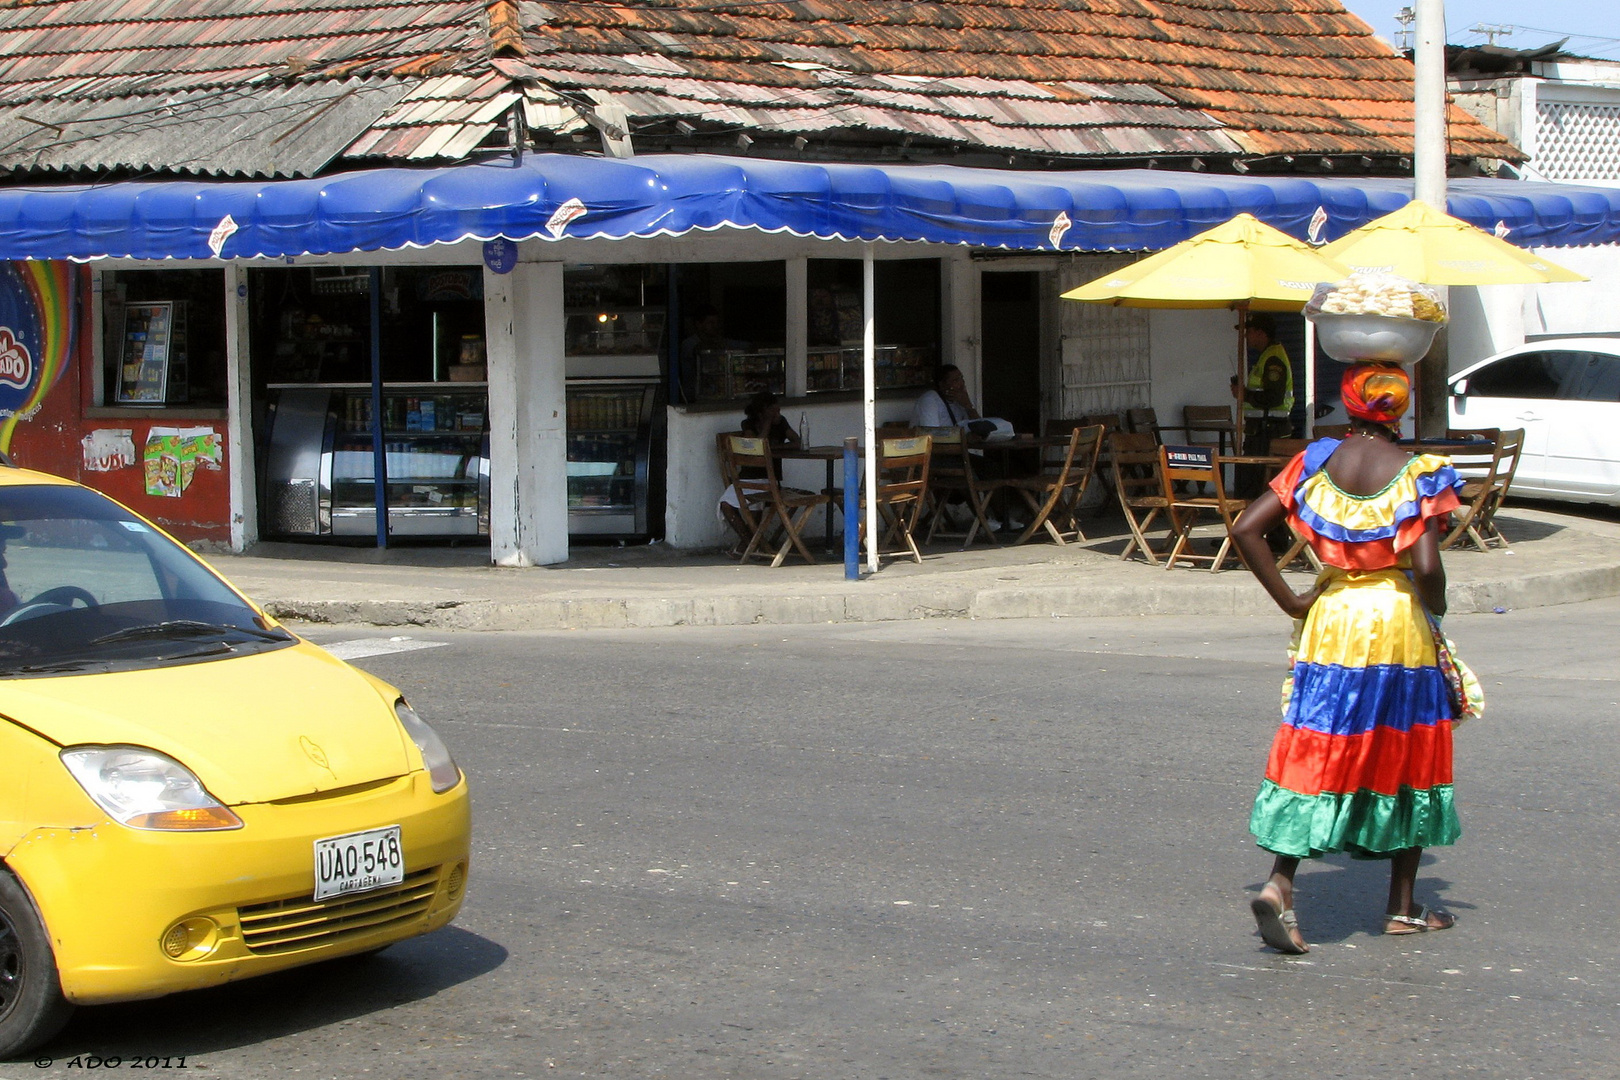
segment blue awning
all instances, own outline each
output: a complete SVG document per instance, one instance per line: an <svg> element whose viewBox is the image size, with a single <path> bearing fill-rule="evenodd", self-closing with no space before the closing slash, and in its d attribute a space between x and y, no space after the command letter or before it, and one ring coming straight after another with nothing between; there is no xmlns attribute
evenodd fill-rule
<svg viewBox="0 0 1620 1080"><path fill-rule="evenodd" d="M700 155L651 155L622 160L586 156L541 154L429 169L383 168L297 181L168 181L0 188L0 259L243 258L366 252L484 239L652 237L735 227L842 240L918 241L1015 250L1158 250L1244 212L1305 239L1319 210L1324 216L1313 238L1328 241L1404 204L1411 196L1411 180L1234 176L1149 170L1031 172L932 165L813 163ZM1620 189L1467 178L1449 184L1449 212L1524 246L1570 246L1620 241Z"/></svg>

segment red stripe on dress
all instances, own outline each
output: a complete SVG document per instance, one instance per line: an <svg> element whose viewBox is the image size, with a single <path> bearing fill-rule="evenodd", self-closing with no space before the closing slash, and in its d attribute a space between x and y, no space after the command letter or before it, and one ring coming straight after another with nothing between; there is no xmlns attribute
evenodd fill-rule
<svg viewBox="0 0 1620 1080"><path fill-rule="evenodd" d="M1415 724L1408 733L1381 727L1359 735L1337 736L1282 724L1274 740L1266 770L1266 778L1285 789L1312 797L1323 792L1348 793L1364 789L1379 794L1396 795L1403 785L1421 790L1452 783L1452 726L1449 720L1431 724Z"/></svg>
<svg viewBox="0 0 1620 1080"><path fill-rule="evenodd" d="M1369 571L1390 568L1398 564L1398 554L1413 546L1419 539L1431 518L1443 518L1460 505L1454 492L1449 488L1434 496L1420 500L1418 515L1408 519L1399 526L1395 536L1380 540L1344 542L1321 536L1295 514L1289 514L1289 525L1304 536L1323 563L1349 570Z"/></svg>

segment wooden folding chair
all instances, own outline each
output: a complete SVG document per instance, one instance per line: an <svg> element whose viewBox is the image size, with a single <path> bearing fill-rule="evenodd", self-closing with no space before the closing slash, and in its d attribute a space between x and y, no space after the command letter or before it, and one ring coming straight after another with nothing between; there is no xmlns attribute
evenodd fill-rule
<svg viewBox="0 0 1620 1080"><path fill-rule="evenodd" d="M964 551L981 531L993 546L999 543L988 519L988 505L996 487L978 479L975 473L973 455L966 450L962 427L930 428L932 455L929 477L928 529L924 542L932 544L936 534L948 536L962 535ZM958 496L966 506L973 518L963 533L950 528L947 509ZM941 534L941 523L947 526Z"/></svg>
<svg viewBox="0 0 1620 1080"><path fill-rule="evenodd" d="M1163 513L1168 530L1167 542L1174 531L1169 514L1170 501L1166 496L1158 448L1151 434L1143 433L1114 432L1108 439L1111 471L1114 489L1132 537L1120 555L1122 560L1129 558L1133 551L1139 550L1150 564L1157 565L1160 554L1147 539L1146 532Z"/></svg>
<svg viewBox="0 0 1620 1080"><path fill-rule="evenodd" d="M1208 443L1216 446L1219 453L1225 454L1235 434L1232 406L1226 405L1215 405L1211 406L1189 405L1183 408L1183 430L1188 444L1201 445ZM1212 435L1213 439L1200 438L1204 435Z"/></svg>
<svg viewBox="0 0 1620 1080"><path fill-rule="evenodd" d="M1093 473L1102 487L1102 493L1093 510L1093 516L1100 516L1116 496L1113 488L1109 438L1113 433L1125 430L1122 416L1118 413L1085 414L1072 421L1065 420L1061 423L1075 423L1082 426L1101 426L1103 430L1098 460Z"/></svg>
<svg viewBox="0 0 1620 1080"><path fill-rule="evenodd" d="M909 554L920 565L923 559L914 537L914 532L928 498L932 440L930 435L880 439L877 475L876 506L884 528L878 544L878 554ZM865 518L863 513L860 531L864 540Z"/></svg>
<svg viewBox="0 0 1620 1080"><path fill-rule="evenodd" d="M1285 569L1303 556L1313 572L1321 572L1322 564L1306 539L1290 527L1293 538L1291 545L1276 561L1278 570ZM1310 440L1290 438L1273 438L1270 443L1270 449L1274 456L1291 459L1306 449L1310 444Z"/></svg>
<svg viewBox="0 0 1620 1080"><path fill-rule="evenodd" d="M1525 430L1472 429L1448 431L1447 438L1489 438L1488 444L1454 450L1450 455L1453 466L1465 483L1459 496L1463 505L1453 513L1451 529L1441 543L1442 549L1449 549L1466 537L1482 552L1493 545L1508 547L1509 543L1494 523L1495 513L1508 493L1524 443Z"/></svg>
<svg viewBox="0 0 1620 1080"><path fill-rule="evenodd" d="M1162 442L1162 433L1155 409L1151 407L1137 407L1126 410L1125 416L1126 424L1131 432L1151 434L1156 444Z"/></svg>
<svg viewBox="0 0 1620 1080"><path fill-rule="evenodd" d="M1178 560L1209 561L1211 572L1219 572L1232 548L1231 530L1238 515L1247 505L1247 500L1226 497L1219 456L1213 447L1207 446L1160 446L1161 475L1174 529L1174 541L1166 560L1166 569L1173 567ZM1214 555L1197 554L1189 546L1193 531L1202 516L1211 513L1220 519L1226 530ZM1175 486L1179 483L1211 485L1212 496L1195 496L1176 493Z"/></svg>
<svg viewBox="0 0 1620 1080"><path fill-rule="evenodd" d="M1083 426L1067 421L1051 421L1045 426L1048 437L1068 436L1067 444L1043 447L1039 472L1032 476L1010 479L1003 482L1004 487L1020 494L1032 512L1030 522L1014 543L1023 545L1042 528L1060 545L1085 539L1078 520L1081 500L1090 482L1100 449L1103 428L1099 426Z"/></svg>
<svg viewBox="0 0 1620 1080"><path fill-rule="evenodd" d="M813 508L830 503L826 493L781 487L777 479L775 463L763 439L727 434L725 442L739 502L757 524L741 557L743 561L753 558L770 559L773 567L780 566L792 549L810 564L816 561L802 540L802 530ZM767 548L778 525L782 531L780 544L773 556Z"/></svg>
<svg viewBox="0 0 1620 1080"><path fill-rule="evenodd" d="M736 540L726 554L739 559L758 528L758 520L753 508L743 505L744 501L739 492L737 496L739 505L735 506L725 502L720 503L720 512L723 519L736 536ZM736 477L729 448L729 437L743 435L741 431L717 433L716 446L720 472L724 491L735 489Z"/></svg>

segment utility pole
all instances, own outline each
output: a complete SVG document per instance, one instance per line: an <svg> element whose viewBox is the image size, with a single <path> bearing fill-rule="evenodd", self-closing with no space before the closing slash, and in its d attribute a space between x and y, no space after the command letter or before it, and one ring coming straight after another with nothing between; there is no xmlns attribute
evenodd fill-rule
<svg viewBox="0 0 1620 1080"><path fill-rule="evenodd" d="M1442 212L1447 212L1446 183L1448 152L1446 128L1445 15L1444 0L1415 0L1416 42L1414 49L1414 196ZM1442 435L1447 425L1447 378L1449 374L1449 352L1447 332L1443 326L1430 350L1417 367L1418 409L1414 422L1417 436Z"/></svg>

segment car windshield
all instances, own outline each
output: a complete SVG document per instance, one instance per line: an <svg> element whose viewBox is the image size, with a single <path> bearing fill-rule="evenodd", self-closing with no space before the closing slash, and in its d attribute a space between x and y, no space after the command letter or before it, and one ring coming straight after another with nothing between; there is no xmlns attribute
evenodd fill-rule
<svg viewBox="0 0 1620 1080"><path fill-rule="evenodd" d="M0 486L0 678L115 670L200 661L285 646L296 639L269 624L189 553L110 500L86 488L61 485Z"/></svg>

